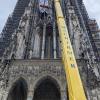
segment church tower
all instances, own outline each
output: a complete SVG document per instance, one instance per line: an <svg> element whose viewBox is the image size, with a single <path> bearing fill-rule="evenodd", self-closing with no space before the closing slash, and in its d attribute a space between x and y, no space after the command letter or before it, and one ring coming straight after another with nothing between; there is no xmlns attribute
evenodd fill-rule
<svg viewBox="0 0 100 100"><path fill-rule="evenodd" d="M56 17L56 12L54 4L54 0L18 0L15 8L13 13L9 17L5 26L2 32L2 35L0 39L0 47L1 55L0 53L1 58L0 65L0 100L69 100L68 95L68 90L64 66L62 62L62 56L61 52L62 50L61 45L61 41L59 36L58 25ZM99 73L100 73L99 63L100 59L99 51L94 42L91 30L89 26L89 21L90 19L88 15L85 7L82 0L60 0L60 3L66 23L68 30L71 42L77 62L80 74L83 84L87 99L88 100L100 100L100 77Z"/></svg>

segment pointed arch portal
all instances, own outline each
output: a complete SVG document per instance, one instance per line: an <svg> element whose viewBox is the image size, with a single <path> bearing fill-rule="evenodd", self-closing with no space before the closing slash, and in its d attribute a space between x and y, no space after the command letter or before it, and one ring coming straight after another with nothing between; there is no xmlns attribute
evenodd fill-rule
<svg viewBox="0 0 100 100"><path fill-rule="evenodd" d="M60 91L57 86L53 81L49 79L44 79L46 80L42 80L42 81L36 88L34 94L33 100L61 100Z"/></svg>
<svg viewBox="0 0 100 100"><path fill-rule="evenodd" d="M28 87L26 82L23 78L19 78L13 85L12 88L11 88L9 93L8 96L7 100L27 100L27 95Z"/></svg>

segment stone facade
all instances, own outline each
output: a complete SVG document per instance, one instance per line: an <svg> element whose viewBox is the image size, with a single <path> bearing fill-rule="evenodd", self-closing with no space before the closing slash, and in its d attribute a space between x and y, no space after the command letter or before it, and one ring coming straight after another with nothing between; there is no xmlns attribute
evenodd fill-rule
<svg viewBox="0 0 100 100"><path fill-rule="evenodd" d="M47 0L46 5L41 5L41 2L38 2L38 0L30 0L30 2L23 13L23 16L21 16L18 27L12 35L10 45L5 50L0 63L0 100L12 100L14 94L17 98L18 96L14 90L18 89L20 97L21 93L24 99L22 100L37 100L39 99L34 99L36 91L39 89L40 90L45 93L47 92L40 88L44 86L42 83L48 83L47 86L48 90L52 91L54 94L53 87L55 88L55 92L60 95L59 98L53 99L56 100L69 100L68 97L67 80L65 74L63 65L61 59L61 53L62 49L61 47L60 40L55 13L55 8L52 0ZM68 28L68 30L73 49L77 62L80 74L83 84L84 89L87 97L87 100L100 100L100 67L99 69L100 63L95 61L95 54L91 46L91 44L84 23L84 21L80 12L77 2L76 2L74 6L70 1L71 0L62 0L61 5ZM48 98L52 95L48 95L50 96L45 100L51 100L53 100ZM39 100L43 100L45 99L40 98ZM23 89L23 93L19 92L22 91ZM42 11L41 7L43 7ZM78 9L76 12L76 8Z"/></svg>
<svg viewBox="0 0 100 100"><path fill-rule="evenodd" d="M0 97L4 99L0 99L1 100L6 100L6 96L5 95L9 94L9 92L11 88L14 85L12 84L21 77L25 79L27 83L28 87L28 98L31 98L27 100L32 100L32 99L34 95L34 91L37 86L37 84L38 84L43 81L43 80L48 79L52 80L58 87L61 94L61 100L66 100L67 95L66 97L67 85L66 80L63 67L60 60L54 60L56 61L52 60L51 61L49 60L15 60L17 61L13 61L10 65L8 73L9 73L9 80L7 84L9 85L6 88L6 92L0 91L6 94L3 94L3 98L1 95Z"/></svg>
<svg viewBox="0 0 100 100"><path fill-rule="evenodd" d="M34 93L39 84L47 79L51 80L57 87L59 90L61 96L61 100L67 100L68 95L67 94L67 83L63 66L60 59L56 60L17 60L10 62L7 66L7 68L5 72L5 76L1 77L4 78L1 82L0 80L0 89L1 87L0 96L0 100L6 100L14 83L19 79L21 78L25 79L26 82L28 87L27 96L27 100L33 100L34 96ZM91 84L88 81L87 83L87 78L91 77L86 75L87 75L84 68L86 65L86 61L82 60L77 60L79 66L80 74L81 72L81 77L83 81L84 88L86 91L87 96L88 100L99 100L100 98L100 89L97 85L97 88L91 88L87 86Z"/></svg>

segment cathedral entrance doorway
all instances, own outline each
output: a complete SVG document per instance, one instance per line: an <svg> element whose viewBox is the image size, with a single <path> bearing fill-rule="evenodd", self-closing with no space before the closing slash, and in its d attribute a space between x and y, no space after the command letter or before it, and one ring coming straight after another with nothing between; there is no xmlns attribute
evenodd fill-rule
<svg viewBox="0 0 100 100"><path fill-rule="evenodd" d="M34 95L34 96L33 100L61 100L60 97L61 99L60 95L60 92L58 88L55 83L51 80L47 79L46 79L42 81L35 90Z"/></svg>
<svg viewBox="0 0 100 100"><path fill-rule="evenodd" d="M26 82L23 78L19 78L13 85L12 88L11 88L9 93L8 96L7 100L27 100L27 95L28 87Z"/></svg>

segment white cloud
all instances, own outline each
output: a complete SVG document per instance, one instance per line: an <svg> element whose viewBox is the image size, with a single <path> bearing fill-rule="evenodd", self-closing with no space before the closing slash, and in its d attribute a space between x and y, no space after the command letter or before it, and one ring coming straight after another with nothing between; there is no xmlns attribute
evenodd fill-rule
<svg viewBox="0 0 100 100"><path fill-rule="evenodd" d="M100 0L83 0L87 10L90 17L91 18L95 18L96 19L99 26L100 28Z"/></svg>

